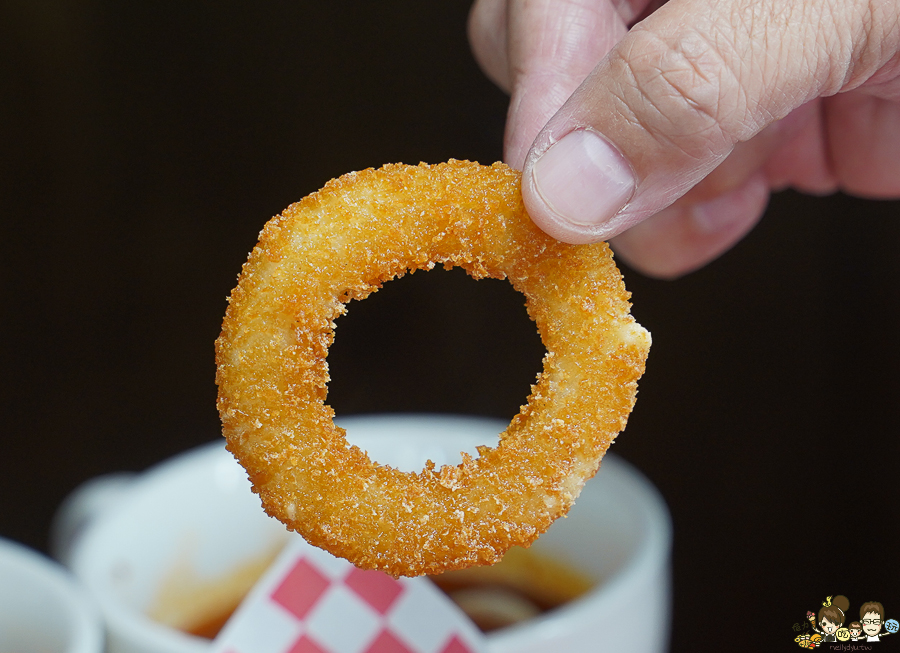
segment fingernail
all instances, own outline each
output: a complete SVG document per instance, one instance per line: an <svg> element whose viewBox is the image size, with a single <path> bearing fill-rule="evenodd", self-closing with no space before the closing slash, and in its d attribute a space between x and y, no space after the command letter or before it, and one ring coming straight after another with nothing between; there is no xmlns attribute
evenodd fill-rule
<svg viewBox="0 0 900 653"><path fill-rule="evenodd" d="M632 197L636 185L633 173L622 155L599 134L590 130L578 130L570 133L549 148L533 165L532 174L536 190L554 213L564 220L574 224L592 226L604 223L621 210Z"/></svg>

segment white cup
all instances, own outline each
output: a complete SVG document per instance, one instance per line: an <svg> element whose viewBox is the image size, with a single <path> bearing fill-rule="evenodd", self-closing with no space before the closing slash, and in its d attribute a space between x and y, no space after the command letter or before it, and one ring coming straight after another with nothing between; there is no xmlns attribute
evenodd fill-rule
<svg viewBox="0 0 900 653"><path fill-rule="evenodd" d="M103 649L103 631L100 617L89 597L77 585L69 572L57 563L32 550L11 541L0 539L0 650L21 653L101 653Z"/></svg>
<svg viewBox="0 0 900 653"><path fill-rule="evenodd" d="M275 548L289 536L282 525L264 514L242 470L219 442L182 454L126 482L98 481L77 492L65 503L56 520L59 556L96 598L107 622L108 653L207 653L210 641L163 626L146 616L161 592L160 583L188 559L199 575L214 578ZM492 653L535 653L606 650L657 653L667 650L669 628L671 527L668 512L657 491L637 470L612 454L605 457L600 474L587 483L568 518L559 520L533 545L534 549L565 561L599 583L586 595L533 620L488 634L488 650ZM426 459L450 463L459 462L459 450L476 455L475 446L494 443L507 423L476 417L428 415L380 415L345 418L337 422L347 430L349 440L369 452L374 460L407 470L421 469ZM110 487L105 498L101 485Z"/></svg>

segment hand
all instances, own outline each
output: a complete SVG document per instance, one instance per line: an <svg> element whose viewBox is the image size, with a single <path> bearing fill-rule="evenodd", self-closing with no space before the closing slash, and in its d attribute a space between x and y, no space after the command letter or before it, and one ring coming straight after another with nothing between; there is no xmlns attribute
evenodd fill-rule
<svg viewBox="0 0 900 653"><path fill-rule="evenodd" d="M508 164L523 169L523 199L532 218L544 231L565 242L580 243L611 239L618 255L638 270L659 277L676 277L710 262L737 242L762 216L770 191L790 187L820 195L840 190L866 197L900 198L900 3L895 0L672 0L658 8L648 0L477 0L470 15L469 34L476 57L488 76L511 94L504 153Z"/></svg>

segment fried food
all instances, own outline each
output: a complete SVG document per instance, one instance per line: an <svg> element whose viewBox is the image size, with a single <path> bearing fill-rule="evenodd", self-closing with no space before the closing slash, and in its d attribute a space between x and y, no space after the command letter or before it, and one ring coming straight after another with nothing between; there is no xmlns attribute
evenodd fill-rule
<svg viewBox="0 0 900 653"><path fill-rule="evenodd" d="M500 163L489 166L452 160L445 164L395 165L346 174L268 221L233 291L217 345L218 404L228 448L245 467L266 511L314 544L363 567L407 577L496 562L513 545L528 545L568 510L629 416L650 344L650 336L630 315L629 298L607 244L572 246L555 241L532 224L521 203L519 173ZM366 453L348 443L325 402L329 377L326 356L334 335L334 323L351 299L363 299L389 280L437 264L463 267L473 278L506 278L520 291L548 351L530 398L500 438L497 448L480 447L477 459L464 454L460 466L427 466L419 473L407 473L371 462Z"/></svg>

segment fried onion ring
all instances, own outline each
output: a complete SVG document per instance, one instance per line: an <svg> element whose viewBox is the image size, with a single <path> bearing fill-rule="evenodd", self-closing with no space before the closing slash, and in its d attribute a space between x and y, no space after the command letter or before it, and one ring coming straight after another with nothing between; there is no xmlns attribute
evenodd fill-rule
<svg viewBox="0 0 900 653"><path fill-rule="evenodd" d="M554 240L534 226L521 204L519 173L500 163L489 166L454 160L441 165L392 165L346 174L267 222L232 294L216 349L219 408L228 448L245 467L266 511L314 544L363 567L406 577L495 562L513 545L528 545L568 510L631 413L651 336L630 315L629 297L607 244L572 246ZM480 447L477 459L464 454L460 466L427 466L419 473L406 473L371 461L365 452L349 444L325 402L329 378L326 356L334 335L334 322L350 299L363 299L387 280L439 264L463 267L473 278L507 278L523 295L548 351L529 400L501 436L497 448Z"/></svg>

